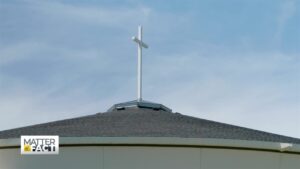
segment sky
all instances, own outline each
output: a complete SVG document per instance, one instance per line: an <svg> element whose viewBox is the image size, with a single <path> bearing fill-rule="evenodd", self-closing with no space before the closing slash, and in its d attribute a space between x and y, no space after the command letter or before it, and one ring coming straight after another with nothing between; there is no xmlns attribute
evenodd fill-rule
<svg viewBox="0 0 300 169"><path fill-rule="evenodd" d="M114 104L136 99L137 47L130 37L137 35L137 26L142 24L144 29L143 39L150 47L143 51L143 99L163 104L177 112L187 115L294 137L300 138L300 0L294 0L176 0L165 1L157 0L148 1L126 0L121 1L113 0L108 1L90 0L0 0L0 130L7 129L104 112Z"/></svg>

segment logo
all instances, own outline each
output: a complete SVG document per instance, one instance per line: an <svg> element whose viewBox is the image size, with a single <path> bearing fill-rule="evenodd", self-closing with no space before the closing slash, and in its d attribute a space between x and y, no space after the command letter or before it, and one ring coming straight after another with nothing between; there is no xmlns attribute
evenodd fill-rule
<svg viewBox="0 0 300 169"><path fill-rule="evenodd" d="M58 154L59 152L59 136L35 136L31 135L33 136L21 136L21 154Z"/></svg>

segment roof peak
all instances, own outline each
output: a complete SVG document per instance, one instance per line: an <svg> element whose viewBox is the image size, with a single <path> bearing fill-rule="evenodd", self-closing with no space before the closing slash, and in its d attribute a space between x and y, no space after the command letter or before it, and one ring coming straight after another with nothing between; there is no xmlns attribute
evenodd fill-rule
<svg viewBox="0 0 300 169"><path fill-rule="evenodd" d="M162 104L152 102L143 100L142 101L134 100L132 101L131 101L115 104L107 110L107 112L116 111L125 109L130 108L143 108L157 110L162 110L168 112L172 112L172 109L171 109L167 107Z"/></svg>

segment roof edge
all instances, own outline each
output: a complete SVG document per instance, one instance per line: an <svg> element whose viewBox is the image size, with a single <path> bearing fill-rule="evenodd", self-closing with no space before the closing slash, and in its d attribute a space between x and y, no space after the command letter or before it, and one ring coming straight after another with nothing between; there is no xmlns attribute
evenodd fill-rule
<svg viewBox="0 0 300 169"><path fill-rule="evenodd" d="M221 148L244 149L250 149L265 151L273 151L287 153L293 153L300 154L300 144L283 143L273 142L256 141L242 140L222 139L200 138L185 138L163 137L60 137L60 146L72 146L79 145L83 146L96 145L108 145L112 146L116 145L141 146L145 145L158 146L170 146L187 147L208 147ZM5 148L15 148L20 146L20 138L15 138L13 139L0 139L0 149Z"/></svg>

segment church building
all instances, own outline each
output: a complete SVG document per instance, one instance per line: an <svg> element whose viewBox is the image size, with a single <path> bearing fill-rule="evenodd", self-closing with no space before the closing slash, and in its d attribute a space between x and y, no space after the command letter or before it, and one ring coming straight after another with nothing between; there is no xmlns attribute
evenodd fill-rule
<svg viewBox="0 0 300 169"><path fill-rule="evenodd" d="M237 126L189 116L177 112L162 104L142 100L142 48L148 47L142 40L142 28L139 26L139 36L132 39L138 44L138 91L136 100L113 105L105 112L79 117L13 129L0 131L0 169L300 169L300 139L270 133ZM20 141L21 136L44 136L42 135L59 136L59 154L26 155L21 154Z"/></svg>

